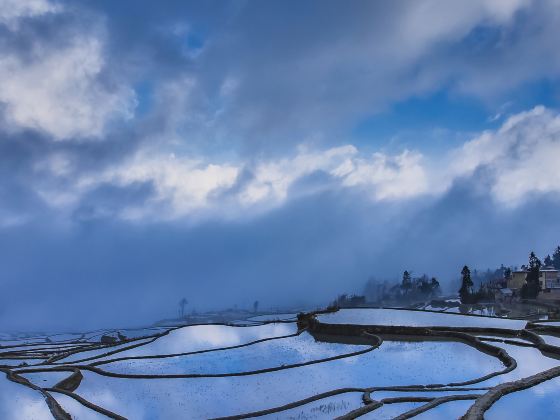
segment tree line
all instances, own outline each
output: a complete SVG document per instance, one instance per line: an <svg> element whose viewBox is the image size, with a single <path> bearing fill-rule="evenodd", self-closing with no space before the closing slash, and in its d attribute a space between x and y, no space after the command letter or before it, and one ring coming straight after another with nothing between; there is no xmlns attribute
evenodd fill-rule
<svg viewBox="0 0 560 420"><path fill-rule="evenodd" d="M520 290L520 294L523 299L535 299L541 290L540 279L541 267L552 267L560 271L560 246L557 246L552 255L548 255L543 259L544 263L539 259L533 251L529 255L528 265L521 265L522 270L527 272L525 282ZM480 282L479 289L474 292L474 284L469 266L465 265L461 272L461 286L458 292L462 303L475 303L485 299L491 299L490 292L484 282ZM508 267L502 266L494 273L501 272L504 280L508 280L511 276L512 270Z"/></svg>
<svg viewBox="0 0 560 420"><path fill-rule="evenodd" d="M404 270L400 288L404 297L411 299L421 299L438 296L441 292L439 281L433 276L430 280L425 274L421 277L413 279L409 271Z"/></svg>

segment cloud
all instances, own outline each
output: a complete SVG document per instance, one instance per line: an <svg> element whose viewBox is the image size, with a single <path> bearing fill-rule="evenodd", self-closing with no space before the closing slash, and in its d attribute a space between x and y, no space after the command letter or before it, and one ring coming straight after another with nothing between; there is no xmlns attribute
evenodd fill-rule
<svg viewBox="0 0 560 420"><path fill-rule="evenodd" d="M343 8L336 2L323 2L320 9L290 3L299 10L295 15L287 5L260 5L254 2L247 2L228 23L227 31L211 39L198 60L201 71L197 76L201 87L211 100L218 101L217 84L235 79L235 89L213 121L210 137L217 142L250 144L247 148L267 151L290 148L310 137L323 144L335 144L348 127L388 107L394 102L443 88L491 101L508 88L552 74L558 75L560 68L553 60L557 55L549 40L559 36L554 3L538 6L527 0L516 0L495 2L473 1L459 5L434 0L418 2L361 2ZM524 41L525 20L536 26L542 24L547 33L531 31L531 52ZM496 36L485 43L475 42L480 31L496 32ZM190 141L209 142L209 136L204 133L191 135ZM532 56L531 65L524 64L526 55ZM505 43L509 48L500 48L500 42ZM543 60L551 64L542 67Z"/></svg>
<svg viewBox="0 0 560 420"><path fill-rule="evenodd" d="M84 196L104 185L125 189L138 184L150 184L152 188L144 201L132 203L122 202L122 207L111 205L113 217L149 222L189 218L209 218L250 217L283 205L299 196L334 189L354 188L362 190L371 201L388 200L400 200L429 193L426 169L422 165L422 156L418 153L408 151L392 156L377 152L370 156L363 156L352 144L323 150L315 150L302 146L293 156L247 162L237 160L230 162L215 162L201 157L197 159L154 152L151 148L139 151L132 158L121 160L101 171L85 174L81 176L68 168L68 160L55 154L40 167L42 173L59 180L66 180L66 187L63 192L59 188L39 187L36 191L48 205L61 211L71 212L80 206ZM313 183L313 188L298 188L305 179L316 174L325 174Z"/></svg>
<svg viewBox="0 0 560 420"><path fill-rule="evenodd" d="M111 187L127 190L138 185L151 185L140 200L104 204L104 196L98 196L100 213L129 221L148 222L188 219L195 221L254 217L303 196L331 190L355 190L361 192L363 200L373 202L404 202L421 197L429 198L443 195L461 180L479 177L479 188L487 190L497 206L514 207L520 205L534 195L550 194L560 196L560 178L556 170L555 157L560 151L560 114L540 106L531 110L511 116L498 129L485 131L458 147L445 152L438 158L412 150L390 153L379 151L367 154L350 144L321 150L303 144L292 154L278 158L215 160L208 157L162 153L150 144L93 172L80 171L67 153L54 152L43 158L35 167L36 175L41 174L42 181L35 183L34 194L44 200L45 205L69 218L72 213L84 208L82 201L100 188ZM90 197L89 206L96 206Z"/></svg>
<svg viewBox="0 0 560 420"><path fill-rule="evenodd" d="M460 149L453 152L449 171L454 177L470 175L476 170L482 167L490 171L489 175L491 184L490 189L495 200L509 206L516 206L536 195L560 195L560 173L557 169L556 157L560 155L560 114L539 106L531 110L512 116L496 131L488 131L463 145Z"/></svg>
<svg viewBox="0 0 560 420"><path fill-rule="evenodd" d="M55 45L37 38L32 41L28 52L24 55L17 51L4 51L0 58L0 101L3 105L5 123L13 130L24 129L34 129L47 133L57 140L86 137L98 138L104 136L106 127L110 122L132 118L136 102L135 92L123 83L108 84L102 80L101 76L106 66L103 49L103 35L95 33L97 28L84 28L77 34L71 34L70 38ZM24 3L14 11L24 16L32 17L59 11L58 8L42 1Z"/></svg>
<svg viewBox="0 0 560 420"><path fill-rule="evenodd" d="M370 188L375 190L374 195L377 200L392 199L400 200L429 193L429 184L427 170L422 163L423 156L419 153L406 150L400 154L392 156L382 153L374 153L370 161L362 158L357 160L354 166L344 177L343 185L350 186L363 185L366 189Z"/></svg>
<svg viewBox="0 0 560 420"><path fill-rule="evenodd" d="M0 245L4 251L3 288L10 291L0 302L0 325L4 330L23 329L27 330L139 325L176 314L177 296L186 296L193 307L199 310L232 306L249 307L256 298L264 308L276 305L323 304L342 292L361 292L365 280L372 274L381 279L396 280L405 269L437 276L448 291L454 290L454 282L464 264L481 268L524 263L529 250L534 249L540 255L550 252L558 240L556 226L560 202L543 196L506 211L493 205L491 195L477 190L479 178L461 180L442 196L387 203L364 200L361 191L348 189L317 192L297 198L256 217L187 224L181 221L137 224L120 221L110 217L85 218L68 230L44 223L27 224L2 230ZM93 203L99 206L101 194L106 201L131 192L114 190L93 196Z"/></svg>
<svg viewBox="0 0 560 420"><path fill-rule="evenodd" d="M153 200L157 202L163 202L170 208L159 217L177 218L188 214L192 211L207 206L211 194L216 190L233 186L239 171L237 167L227 164L222 165L209 163L204 163L193 160L176 158L173 154L169 156L139 156L128 163L109 171L105 175L109 181L124 186L139 182L150 182L154 185L155 193ZM152 217L158 217L151 212L147 213Z"/></svg>
<svg viewBox="0 0 560 420"><path fill-rule="evenodd" d="M85 325L146 322L176 313L176 295L186 295L202 309L254 302L293 303L295 296L305 296L306 303L321 304L341 291L357 292L369 274L395 279L404 269L438 275L449 286L463 263L479 266L523 263L529 248L548 253L555 244L560 191L555 159L559 154L559 112L553 106L533 108L518 101L517 90L536 82L559 80L560 64L556 41L560 36L560 9L556 0L471 1L458 4L433 0L403 2L357 1L350 6L327 0L318 7L311 2L236 2L228 3L169 1L164 8L154 2L120 1L0 1L0 38L0 246L5 252L0 273L2 288L11 291L0 307L2 325L60 327L63 320ZM485 131L456 132L438 117L435 129L456 140L428 148L411 140L405 147L380 145L383 140L368 132L358 138L353 133L359 123L396 103L441 92L459 102L472 101L483 116L501 114Z"/></svg>
<svg viewBox="0 0 560 420"><path fill-rule="evenodd" d="M249 157L257 153L273 155L290 152L297 145L311 140L319 148L336 146L355 124L401 100L443 89L501 104L508 98L499 97L511 88L546 77L557 77L560 66L552 39L558 38L559 19L556 0L537 2L526 0L489 1L477 0L458 5L439 0L400 3L362 1L342 7L335 1L323 1L320 8L293 2L274 4L244 2L218 7L187 2L169 2L165 8L126 0L115 7L110 1L72 3L72 7L84 9L89 21L94 14L108 32L104 57L114 70L121 71L136 83L146 83L148 92L137 96L140 106L157 115L167 131L175 134L170 140L207 155L227 147ZM200 45L194 55L188 52L194 37Z"/></svg>
<svg viewBox="0 0 560 420"><path fill-rule="evenodd" d="M16 28L20 19L26 18L30 18L60 11L61 9L60 5L54 3L47 0L0 0L0 23L6 25L12 29Z"/></svg>

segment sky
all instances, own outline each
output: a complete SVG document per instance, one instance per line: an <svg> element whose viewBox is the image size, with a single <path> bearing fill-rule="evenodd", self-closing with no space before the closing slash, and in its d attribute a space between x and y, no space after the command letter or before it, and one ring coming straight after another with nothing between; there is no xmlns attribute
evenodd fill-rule
<svg viewBox="0 0 560 420"><path fill-rule="evenodd" d="M263 307L324 304L341 292L360 293L368 277L394 281L406 270L434 275L449 289L465 264L481 268L524 264L531 249L543 257L560 243L560 0L382 1L276 1L0 0L0 330L37 330L145 324L177 314L180 297L188 298L187 311L250 306L258 299Z"/></svg>

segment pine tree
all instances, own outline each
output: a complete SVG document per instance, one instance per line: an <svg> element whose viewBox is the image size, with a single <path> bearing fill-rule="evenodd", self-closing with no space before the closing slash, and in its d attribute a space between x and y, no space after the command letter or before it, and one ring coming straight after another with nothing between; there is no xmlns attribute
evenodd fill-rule
<svg viewBox="0 0 560 420"><path fill-rule="evenodd" d="M560 246L558 246L554 252L552 258L552 264L554 267L555 268L560 270Z"/></svg>
<svg viewBox="0 0 560 420"><path fill-rule="evenodd" d="M406 294L412 287L412 282L410 273L406 270L405 270L403 274L402 285L401 283L401 288L405 293Z"/></svg>
<svg viewBox="0 0 560 420"><path fill-rule="evenodd" d="M550 255L547 255L544 259L543 264L544 262L544 266L552 266L553 264L553 260Z"/></svg>
<svg viewBox="0 0 560 420"><path fill-rule="evenodd" d="M461 271L462 281L461 287L459 291L460 298L462 303L470 303L472 293L473 283L471 277L471 273L469 268L465 265Z"/></svg>
<svg viewBox="0 0 560 420"><path fill-rule="evenodd" d="M541 261L537 258L534 252L531 252L529 258L529 263L528 270L526 278L526 282L523 286L521 291L521 295L523 298L534 299L536 298L541 288L539 279L540 275L540 269L542 265Z"/></svg>

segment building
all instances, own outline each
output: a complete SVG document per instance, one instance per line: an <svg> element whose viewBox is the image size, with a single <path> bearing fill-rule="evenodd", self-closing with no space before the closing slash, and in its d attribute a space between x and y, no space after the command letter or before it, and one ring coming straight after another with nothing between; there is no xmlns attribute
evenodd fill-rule
<svg viewBox="0 0 560 420"><path fill-rule="evenodd" d="M553 267L547 266L540 269L539 279L541 290L546 292L555 289L560 289L560 271ZM519 290L525 284L528 271L526 270L521 270L517 271L513 271L510 278L507 282L507 287L512 290Z"/></svg>
<svg viewBox="0 0 560 420"><path fill-rule="evenodd" d="M513 293L511 289L507 288L504 288L496 290L494 294L496 302L502 302L511 303L513 299Z"/></svg>
<svg viewBox="0 0 560 420"><path fill-rule="evenodd" d="M511 276L507 281L507 288L508 288L512 290L518 290L522 288L526 281L527 271L525 270L522 270L518 271L512 271Z"/></svg>
<svg viewBox="0 0 560 420"><path fill-rule="evenodd" d="M560 289L560 271L553 267L545 267L540 270L541 276L541 286L542 290Z"/></svg>

